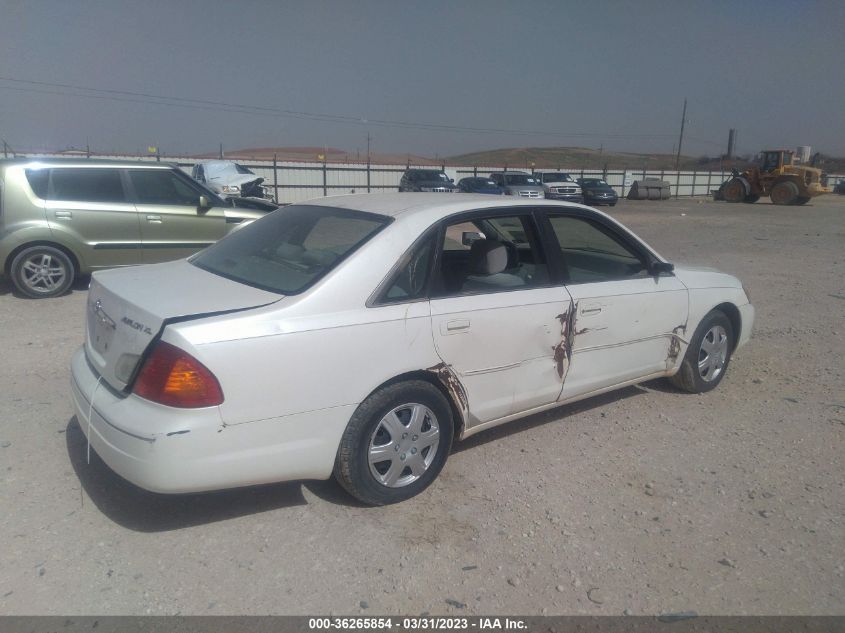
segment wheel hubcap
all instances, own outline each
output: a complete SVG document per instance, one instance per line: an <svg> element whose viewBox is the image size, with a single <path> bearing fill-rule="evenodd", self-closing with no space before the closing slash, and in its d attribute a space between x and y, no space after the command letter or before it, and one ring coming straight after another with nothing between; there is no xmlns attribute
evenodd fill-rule
<svg viewBox="0 0 845 633"><path fill-rule="evenodd" d="M421 404L411 403L394 408L381 419L370 439L368 451L369 468L372 475L382 485L393 488L405 486L419 479L432 464L438 448L440 433L439 425L436 417L430 409Z"/></svg>
<svg viewBox="0 0 845 633"><path fill-rule="evenodd" d="M728 338L726 330L721 325L715 325L709 329L702 340L699 352L698 364L698 368L700 376L705 382L711 382L720 376L724 369L728 353Z"/></svg>
<svg viewBox="0 0 845 633"><path fill-rule="evenodd" d="M65 281L67 272L60 261L54 261L52 255L44 253L31 255L23 264L21 269L22 279L26 286L36 292L43 293L52 292L61 286Z"/></svg>

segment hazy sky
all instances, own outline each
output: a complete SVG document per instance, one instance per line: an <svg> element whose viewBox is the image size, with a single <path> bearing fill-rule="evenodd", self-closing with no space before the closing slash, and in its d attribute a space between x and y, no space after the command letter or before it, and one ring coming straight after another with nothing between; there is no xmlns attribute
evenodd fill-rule
<svg viewBox="0 0 845 633"><path fill-rule="evenodd" d="M684 154L718 154L725 151L729 127L738 128L738 150L746 154L766 147L808 145L826 153L845 156L845 3L778 0L727 2L424 1L168 1L0 0L0 136L14 147L42 149L89 145L96 150L134 151L158 143L167 152L213 151L221 141L227 148L309 145L364 151L369 130L374 151L446 155L497 147L567 145L637 151L671 151L677 141L684 97L689 98ZM126 92L182 99L163 101ZM90 92L57 84L115 92ZM419 130L420 123L443 127ZM306 114L286 117L282 110ZM501 131L473 132L466 127Z"/></svg>

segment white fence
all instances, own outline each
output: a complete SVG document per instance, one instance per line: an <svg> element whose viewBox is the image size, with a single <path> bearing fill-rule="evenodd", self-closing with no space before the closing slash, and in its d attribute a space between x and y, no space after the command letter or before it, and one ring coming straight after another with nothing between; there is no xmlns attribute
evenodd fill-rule
<svg viewBox="0 0 845 633"><path fill-rule="evenodd" d="M334 163L286 161L236 160L264 179L264 183L279 203L292 203L320 196L353 193L396 191L403 173L408 166L399 164ZM731 176L729 171L683 171L628 169L624 170L580 169L567 169L563 167L558 171L569 172L574 178L585 177L603 178L622 198L627 194L634 180L652 178L669 181L672 197L707 196ZM502 170L503 166L446 166L445 173L456 181L469 176L486 176L492 172ZM179 157L163 159L177 164L189 174L193 165L206 159ZM90 154L90 158L141 160L158 160L153 156L145 157ZM828 175L828 184L832 186L845 179L845 175ZM412 167L441 169L440 165L413 165ZM66 154L38 154L42 156L69 156Z"/></svg>

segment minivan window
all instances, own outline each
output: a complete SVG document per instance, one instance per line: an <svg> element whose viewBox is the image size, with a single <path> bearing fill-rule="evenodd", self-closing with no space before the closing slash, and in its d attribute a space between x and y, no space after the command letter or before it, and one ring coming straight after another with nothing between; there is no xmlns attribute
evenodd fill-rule
<svg viewBox="0 0 845 633"><path fill-rule="evenodd" d="M51 168L50 173L50 181L49 196L50 200L89 202L127 202L119 171L115 169L81 168Z"/></svg>
<svg viewBox="0 0 845 633"><path fill-rule="evenodd" d="M390 222L389 217L349 210L305 205L290 205L242 228L192 257L190 262L201 269L250 286L286 295L300 293L315 283Z"/></svg>
<svg viewBox="0 0 845 633"><path fill-rule="evenodd" d="M129 173L138 202L142 204L153 204L187 206L198 206L200 192L187 181L183 180L174 170L138 170L132 169Z"/></svg>
<svg viewBox="0 0 845 633"><path fill-rule="evenodd" d="M28 169L25 171L27 180L29 184L36 196L42 199L47 199L47 195L49 178L49 170L45 169Z"/></svg>

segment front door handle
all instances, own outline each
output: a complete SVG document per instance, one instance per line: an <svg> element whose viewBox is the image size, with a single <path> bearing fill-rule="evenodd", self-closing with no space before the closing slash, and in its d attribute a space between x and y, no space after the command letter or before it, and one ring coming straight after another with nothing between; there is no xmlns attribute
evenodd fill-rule
<svg viewBox="0 0 845 633"><path fill-rule="evenodd" d="M162 220L160 215L147 215L146 217L148 222L151 223L162 223Z"/></svg>
<svg viewBox="0 0 845 633"><path fill-rule="evenodd" d="M602 306L599 304L590 304L582 306L580 310L580 314L584 316L588 316L598 314L602 311Z"/></svg>
<svg viewBox="0 0 845 633"><path fill-rule="evenodd" d="M441 325L441 334L447 335L469 330L470 326L470 320L460 319L458 320L451 320Z"/></svg>
<svg viewBox="0 0 845 633"><path fill-rule="evenodd" d="M72 219L72 212L70 211L55 211L54 215L56 219Z"/></svg>

